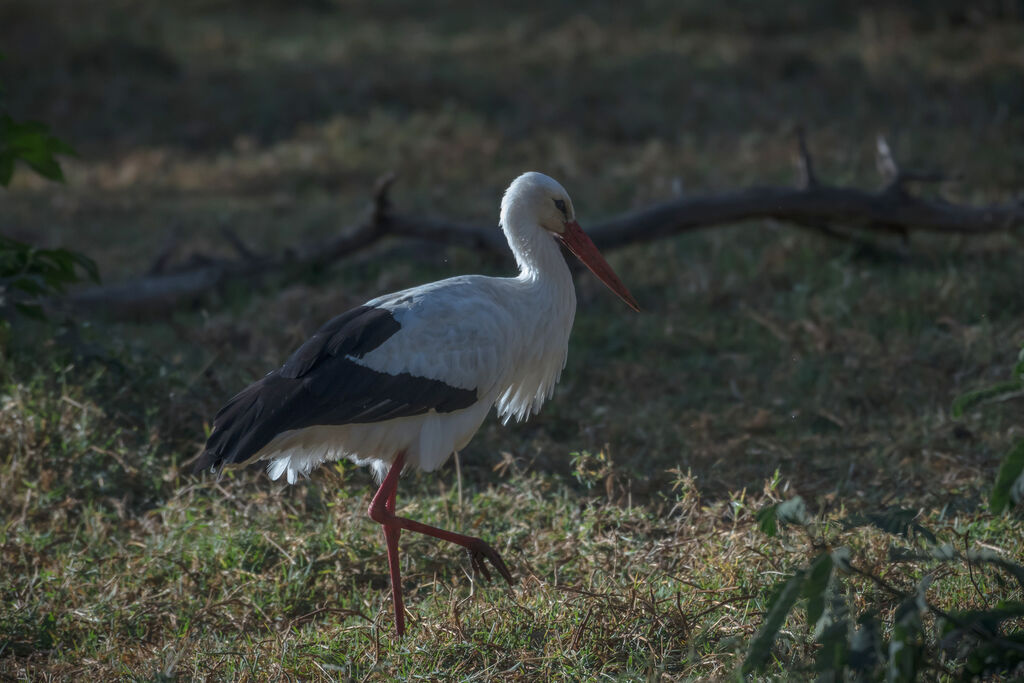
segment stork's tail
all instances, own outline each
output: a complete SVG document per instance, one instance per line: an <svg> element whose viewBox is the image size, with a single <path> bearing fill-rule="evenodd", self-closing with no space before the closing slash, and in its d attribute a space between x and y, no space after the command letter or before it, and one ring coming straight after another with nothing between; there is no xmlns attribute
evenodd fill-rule
<svg viewBox="0 0 1024 683"><path fill-rule="evenodd" d="M262 430L257 426L264 407L261 392L263 380L251 385L232 398L215 416L213 428L203 451L193 465L193 474L208 469L215 472L228 465L244 465L274 436L262 434Z"/></svg>

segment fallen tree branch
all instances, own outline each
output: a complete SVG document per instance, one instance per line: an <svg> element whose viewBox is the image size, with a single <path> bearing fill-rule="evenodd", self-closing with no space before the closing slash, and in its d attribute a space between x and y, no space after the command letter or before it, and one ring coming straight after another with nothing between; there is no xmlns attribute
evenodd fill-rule
<svg viewBox="0 0 1024 683"><path fill-rule="evenodd" d="M890 186L877 194L856 189L819 185L801 189L766 187L708 197L676 200L619 216L593 227L588 232L599 247L610 248L663 238L700 228L767 218L814 228L826 223L840 223L865 230L904 234L914 231L950 234L982 234L1006 231L1024 223L1024 207L1011 205L975 207L952 204L941 200L919 199L902 190L902 186Z"/></svg>
<svg viewBox="0 0 1024 683"><path fill-rule="evenodd" d="M588 227L588 232L596 245L604 250L666 238L694 230L767 218L793 224L835 237L835 225L907 237L913 231L955 235L979 235L1010 231L1024 224L1024 204L973 206L914 196L907 187L911 183L945 181L942 174L906 172L898 167L883 136L877 140L878 166L888 183L878 192L824 184L817 178L802 130L798 130L798 148L802 180L802 187L758 187L711 196L676 199L625 213ZM356 225L331 240L293 247L277 255L256 254L231 231L224 233L239 258L235 259L194 258L190 267L168 270L163 254L150 274L112 285L100 286L74 294L69 301L73 306L100 310L115 317L146 315L197 301L232 280L247 279L291 269L300 272L320 268L366 248L386 237L403 237L461 246L506 257L509 252L502 233L493 226L486 227L392 211L389 192L395 176L389 175L377 183L369 210Z"/></svg>
<svg viewBox="0 0 1024 683"><path fill-rule="evenodd" d="M321 267L373 244L387 232L386 195L393 179L386 179L378 184L373 207L358 225L333 239L311 245L293 247L276 256L256 255L246 248L241 259L214 259L203 257L203 264L193 267L134 278L116 284L99 286L72 295L70 302L73 306L101 311L112 317L150 316L184 304L193 303L232 280L249 279L292 268L306 270Z"/></svg>

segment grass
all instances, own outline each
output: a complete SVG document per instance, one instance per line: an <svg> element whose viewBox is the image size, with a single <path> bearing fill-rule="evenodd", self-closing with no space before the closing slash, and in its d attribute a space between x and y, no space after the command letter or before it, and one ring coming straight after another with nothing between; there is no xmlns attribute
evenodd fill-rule
<svg viewBox="0 0 1024 683"><path fill-rule="evenodd" d="M890 546L920 550L924 543L867 527L844 531L839 520L892 505L916 510L917 521L961 552L985 547L1022 563L1020 514L991 515L984 504L1002 456L1021 435L1020 397L974 408L958 422L948 412L957 394L1006 378L1024 335L1019 235L954 241L914 236L907 258L865 250L782 226L760 223L708 231L609 255L647 313L631 316L591 277L578 279L580 306L563 383L540 416L508 428L490 419L462 455L462 501L453 466L402 481L398 503L410 518L483 536L504 554L520 583L513 590L473 582L457 549L404 535L402 563L411 634L394 641L382 538L364 513L374 486L368 474L345 463L319 469L310 481L282 489L256 469L213 479L186 474L219 404L275 365L325 319L382 292L456 273L505 269L465 251L388 244L321 274L236 288L171 318L126 323L91 320L15 327L0 367L0 675L11 678L248 679L692 679L735 677L769 606L773 585L829 547L848 546L858 566L907 592L929 574L928 601L946 610L977 609L1023 596L994 566L890 559ZM503 186L522 169L537 168L559 176L588 220L682 192L697 193L794 178L793 126L806 123L821 174L838 182L876 185L871 142L882 131L906 162L958 171L965 179L942 190L963 201L1003 201L1019 190L1024 165L1024 61L1012 8L993 2L966 18L942 4L923 12L815 4L722 11L694 2L624 11L606 3L485 11L471 3L429 13L406 5L303 3L302 7L193 0L177 11L161 3L46 1L0 7L0 75L17 118L43 118L82 154L66 163L67 185L54 188L22 173L0 203L0 226L13 236L86 250L109 281L143 270L172 236L180 254L227 250L217 231L230 225L261 250L333 234L360 211L378 174L398 169L397 204L406 209L492 222ZM817 651L799 610L788 619L774 647L767 675L812 677ZM888 637L899 602L867 577L844 574L842 592L854 615L875 611ZM773 538L760 531L756 511L799 494L808 502L817 530L785 527ZM952 678L959 660L939 647L937 620L926 616L929 678Z"/></svg>

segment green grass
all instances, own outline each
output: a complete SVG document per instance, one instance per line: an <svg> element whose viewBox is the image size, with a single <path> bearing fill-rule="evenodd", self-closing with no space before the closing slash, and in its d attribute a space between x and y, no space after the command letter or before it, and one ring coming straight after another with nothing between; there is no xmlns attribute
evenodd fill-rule
<svg viewBox="0 0 1024 683"><path fill-rule="evenodd" d="M992 516L985 505L1001 458L1021 435L1020 397L974 407L958 422L949 416L956 395L1006 379L1024 336L1020 235L948 240L915 235L904 258L773 224L754 222L617 251L608 257L646 310L633 316L588 274L578 278L579 309L567 367L554 400L526 424L504 427L491 418L462 455L462 501L453 466L402 481L398 502L407 517L485 537L503 553L519 582L515 588L475 583L459 550L407 533L401 543L410 634L394 641L382 534L364 514L375 486L367 473L342 462L283 489L258 470L230 473L219 481L187 474L216 410L235 391L276 365L322 321L379 293L462 272L504 272L507 266L461 250L387 244L320 274L234 287L172 318L120 323L96 320L13 327L0 371L0 677L171 679L506 680L691 679L735 677L768 608L772 586L828 548L848 546L858 566L907 592L929 574L928 601L945 610L977 609L1024 597L1020 587L991 565L889 560L890 546L920 550L923 544L869 527L842 531L846 516L900 505L959 552L986 547L1022 563L1020 513ZM68 182L56 188L20 173L0 204L0 227L15 238L85 250L109 281L143 271L170 238L178 253L231 253L218 232L228 225L265 251L330 235L356 219L380 173L399 171L394 201L403 209L494 223L500 192L523 169L545 170L564 182L586 222L670 196L794 180L794 125L806 124L821 174L837 182L876 186L872 140L883 132L902 161L962 175L942 191L961 201L1000 201L1019 193L1024 165L1024 57L1012 8L993 2L966 18L942 4L925 13L817 4L752 4L722 11L700 3L647 4L633 13L605 3L485 11L473 2L428 12L408 3L325 5L192 0L178 11L162 3L7 2L0 10L0 79L16 118L42 118L82 154L64 165ZM767 674L811 678L817 649L799 608L776 639ZM899 601L863 575L843 575L842 593L853 614L876 613L888 638ZM796 494L807 500L815 529L759 530L756 511ZM925 616L930 678L953 678L961 660L940 649L936 620Z"/></svg>

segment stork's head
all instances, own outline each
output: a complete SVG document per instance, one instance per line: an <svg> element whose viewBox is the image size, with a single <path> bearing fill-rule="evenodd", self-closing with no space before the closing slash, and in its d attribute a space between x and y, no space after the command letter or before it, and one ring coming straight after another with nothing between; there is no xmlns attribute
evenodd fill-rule
<svg viewBox="0 0 1024 683"><path fill-rule="evenodd" d="M503 208L513 202L527 210L531 210L535 215L536 223L546 230L556 234L564 234L567 223L575 220L575 213L571 198L561 184L549 176L536 172L527 172L518 177L507 190L503 202Z"/></svg>
<svg viewBox="0 0 1024 683"><path fill-rule="evenodd" d="M610 289L634 310L639 311L639 306L628 290L601 255L597 248L576 221L574 207L571 199L562 185L552 178L539 172L527 172L515 179L504 195L501 209L502 223L507 226L514 212L519 219L538 226L559 240Z"/></svg>

